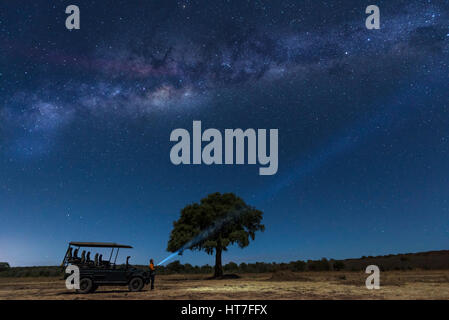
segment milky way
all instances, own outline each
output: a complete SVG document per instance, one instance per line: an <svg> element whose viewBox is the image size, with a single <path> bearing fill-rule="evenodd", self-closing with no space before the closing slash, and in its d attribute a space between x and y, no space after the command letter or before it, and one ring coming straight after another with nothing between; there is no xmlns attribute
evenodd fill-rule
<svg viewBox="0 0 449 320"><path fill-rule="evenodd" d="M412 61L443 52L447 55L449 34L445 6L436 3L424 5L410 4L395 12L386 12L382 16L382 31L369 31L365 29L363 17L360 13L344 23L337 24L323 23L317 28L301 28L301 7L295 5L288 9L299 12L296 19L282 20L270 26L257 24L248 26L241 22L234 25L212 25L206 30L191 27L181 31L161 22L155 34L140 36L133 33L138 24L129 26L107 43L100 42L93 51L86 55L65 53L63 49L53 48L28 47L10 34L2 46L8 60L17 56L29 62L49 68L64 68L68 73L55 79L46 78L44 74L34 74L37 84L31 90L14 83L8 83L2 93L5 101L0 114L2 121L9 123L7 131L15 142L12 147L26 154L39 154L46 151L54 136L68 124L80 117L103 117L112 114L130 118L152 116L172 110L180 111L201 106L207 108L208 103L221 88L260 84L270 86L292 75L304 77L305 81L321 77L344 76L354 79L361 78L375 66L398 62L405 57ZM88 76L71 78L70 73L76 69ZM181 4L177 10L185 9L190 4Z"/></svg>

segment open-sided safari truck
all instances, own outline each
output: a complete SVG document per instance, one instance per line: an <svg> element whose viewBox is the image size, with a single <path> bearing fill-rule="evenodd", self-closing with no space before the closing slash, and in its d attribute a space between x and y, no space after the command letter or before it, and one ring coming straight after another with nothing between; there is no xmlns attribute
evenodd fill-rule
<svg viewBox="0 0 449 320"><path fill-rule="evenodd" d="M80 273L80 288L76 291L80 293L87 293L94 292L100 285L128 285L129 291L141 291L145 284L149 284L150 280L149 273L143 270L132 267L129 263L130 255L126 259L126 264L117 265L116 263L119 250L123 248L132 248L132 246L113 243L93 242L70 242L62 264L64 268L70 264L78 266ZM93 260L91 257L91 252L83 248L112 248L108 260L104 259L102 254L95 253ZM115 252L115 257L113 263L112 260ZM84 250L80 253L82 247Z"/></svg>

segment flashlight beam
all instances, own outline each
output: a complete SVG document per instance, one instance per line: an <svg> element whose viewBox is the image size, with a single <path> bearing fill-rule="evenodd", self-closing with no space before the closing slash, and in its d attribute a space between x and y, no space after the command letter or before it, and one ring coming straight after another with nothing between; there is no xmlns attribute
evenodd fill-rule
<svg viewBox="0 0 449 320"><path fill-rule="evenodd" d="M181 251L179 250L178 250L167 257L159 263L158 262L157 266L162 265L162 264L176 256Z"/></svg>

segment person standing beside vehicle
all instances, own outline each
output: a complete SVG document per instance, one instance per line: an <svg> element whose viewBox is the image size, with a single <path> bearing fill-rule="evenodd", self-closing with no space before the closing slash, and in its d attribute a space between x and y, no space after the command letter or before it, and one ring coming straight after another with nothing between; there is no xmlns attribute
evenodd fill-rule
<svg viewBox="0 0 449 320"><path fill-rule="evenodd" d="M152 291L154 288L155 272L155 268L153 259L150 259L149 267L150 271L150 275L151 289Z"/></svg>

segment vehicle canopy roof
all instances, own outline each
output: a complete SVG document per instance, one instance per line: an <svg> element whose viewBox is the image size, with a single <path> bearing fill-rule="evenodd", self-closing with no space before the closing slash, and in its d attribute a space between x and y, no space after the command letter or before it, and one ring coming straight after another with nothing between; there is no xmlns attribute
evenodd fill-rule
<svg viewBox="0 0 449 320"><path fill-rule="evenodd" d="M68 244L71 245L81 247L94 247L113 248L133 248L132 246L128 245L119 244L115 243L105 242L73 242L73 241Z"/></svg>

